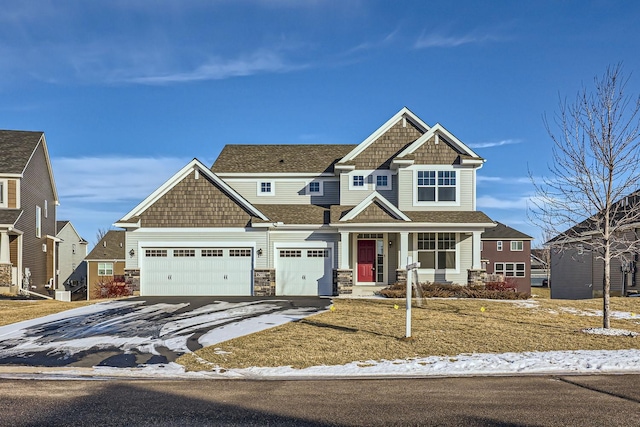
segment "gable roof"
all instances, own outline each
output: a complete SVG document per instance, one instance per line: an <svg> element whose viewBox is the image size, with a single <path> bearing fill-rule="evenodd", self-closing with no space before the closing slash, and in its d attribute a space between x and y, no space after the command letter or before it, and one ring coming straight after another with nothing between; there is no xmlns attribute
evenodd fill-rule
<svg viewBox="0 0 640 427"><path fill-rule="evenodd" d="M391 220L381 224L395 224L399 223L406 226L418 224L431 224L435 227L443 226L472 224L480 226L493 227L495 224L487 215L480 211L403 211L412 223L408 223L403 220ZM331 213L331 222L337 224L344 224L344 222L356 224L365 223L372 223L367 220L363 221L357 218L346 221L340 222L342 218L346 217L354 207L335 205L330 207Z"/></svg>
<svg viewBox="0 0 640 427"><path fill-rule="evenodd" d="M125 242L125 230L109 230L92 250L84 259L90 261L95 260L125 260L126 247Z"/></svg>
<svg viewBox="0 0 640 427"><path fill-rule="evenodd" d="M372 133L368 137L355 147L338 162L342 164L348 164L356 158L361 153L379 138L392 128L395 124L402 120L408 120L423 133L427 132L430 128L428 125L406 107L404 107L386 122Z"/></svg>
<svg viewBox="0 0 640 427"><path fill-rule="evenodd" d="M252 215L267 221L267 217L238 193L234 190L225 182L198 160L195 158L185 166L128 213L115 224L132 224L131 220L140 215L179 183L192 172L202 173L230 198Z"/></svg>
<svg viewBox="0 0 640 427"><path fill-rule="evenodd" d="M346 214L344 217L340 218L340 221L345 221L354 220L363 213L373 207L375 211L370 213L369 218L376 213L383 213L382 217L386 219L390 217L395 220L412 221L406 215L385 198L378 192L374 191ZM376 216L380 218L380 214Z"/></svg>
<svg viewBox="0 0 640 427"><path fill-rule="evenodd" d="M0 164L1 166L0 173L15 174L22 174L32 155L44 134L38 131L28 131L0 130Z"/></svg>
<svg viewBox="0 0 640 427"><path fill-rule="evenodd" d="M474 159L478 162L482 162L485 161L472 150L445 128L441 124L437 123L414 142L396 156L399 158L408 158L419 148L432 138L435 137L441 140L439 136L443 136L444 141L452 146L457 152L461 154L461 163Z"/></svg>
<svg viewBox="0 0 640 427"><path fill-rule="evenodd" d="M335 144L317 145L308 144L304 145L226 145L210 169L216 174L237 173L333 173L333 165L355 146L351 145Z"/></svg>
<svg viewBox="0 0 640 427"><path fill-rule="evenodd" d="M10 226L14 226L20 217L22 213L22 209L0 209L0 225Z"/></svg>
<svg viewBox="0 0 640 427"><path fill-rule="evenodd" d="M499 222L497 222L497 226L482 233L481 239L488 240L510 240L514 239L525 240L533 240L532 237Z"/></svg>
<svg viewBox="0 0 640 427"><path fill-rule="evenodd" d="M72 221L66 220L58 220L60 221L56 221L56 237L67 225L72 228L74 232L78 237L81 244L86 244L88 243L85 239L81 237L71 222Z"/></svg>
<svg viewBox="0 0 640 427"><path fill-rule="evenodd" d="M23 174L33 155L40 143L42 144L55 202L57 204L59 200L54 178L45 137L43 132L39 131L30 131L0 130L0 174L8 174L19 175Z"/></svg>

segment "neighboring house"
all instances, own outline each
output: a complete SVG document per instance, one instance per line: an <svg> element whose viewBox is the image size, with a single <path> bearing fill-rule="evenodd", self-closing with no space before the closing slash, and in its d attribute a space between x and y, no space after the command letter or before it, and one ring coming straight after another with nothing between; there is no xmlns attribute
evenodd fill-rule
<svg viewBox="0 0 640 427"><path fill-rule="evenodd" d="M501 275L505 278L513 281L517 286L518 292L531 293L531 242L533 238L504 224L498 222L496 227L485 231L482 235L482 259L486 263L485 267L487 274L494 274Z"/></svg>
<svg viewBox="0 0 640 427"><path fill-rule="evenodd" d="M594 251L591 246L600 234L594 231L597 227L593 224L603 221L602 216L594 215L549 240L545 245L550 247L550 293L552 299L585 299L602 297L604 286L604 261L601 254L602 246L598 244ZM640 280L637 273L638 253L631 249L626 252L615 251L610 258L610 296L624 296L640 293ZM624 244L623 248L630 248L625 242L633 242L638 239L637 216L627 212L637 212L639 200L637 191L613 203L611 211L611 224L620 231L611 235L612 249L618 244Z"/></svg>
<svg viewBox="0 0 640 427"><path fill-rule="evenodd" d="M87 299L91 299L97 297L98 291L98 284L112 281L119 282L124 282L125 256L125 232L122 230L109 230L86 257L85 259L87 267Z"/></svg>
<svg viewBox="0 0 640 427"><path fill-rule="evenodd" d="M58 289L63 290L71 290L86 283L86 264L82 262L87 255L88 246L88 242L80 236L73 225L70 221L57 221L57 232L56 237L60 240L58 248Z"/></svg>
<svg viewBox="0 0 640 427"><path fill-rule="evenodd" d="M602 297L604 280L604 262L590 247L589 243L577 243L573 244L567 244L561 249L555 246L551 248L550 280L551 298L556 299L585 299ZM610 296L623 296L640 293L640 280L637 273L638 253L629 253L626 260L618 257L612 257L610 267Z"/></svg>
<svg viewBox="0 0 640 427"><path fill-rule="evenodd" d="M550 276L550 272L548 266L550 254L550 249L546 248L531 248L531 286L548 286Z"/></svg>
<svg viewBox="0 0 640 427"><path fill-rule="evenodd" d="M481 276L481 233L496 225L483 213L476 210L476 172L485 161L441 125L429 126L408 109L404 108L358 145L226 145L210 170L195 158L114 225L126 229L126 273L130 282L139 282L141 295L328 295L371 292L392 283L405 281L408 258L420 262L419 277L420 281L466 283Z"/></svg>
<svg viewBox="0 0 640 427"><path fill-rule="evenodd" d="M0 130L0 293L16 293L21 286L30 291L45 295L52 293L56 286L56 252L57 248L56 227L56 209L58 198L46 142L44 132Z"/></svg>

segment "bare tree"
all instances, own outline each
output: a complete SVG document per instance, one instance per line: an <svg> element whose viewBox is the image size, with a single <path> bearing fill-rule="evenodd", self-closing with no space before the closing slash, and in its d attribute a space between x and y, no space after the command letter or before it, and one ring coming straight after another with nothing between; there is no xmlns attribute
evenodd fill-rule
<svg viewBox="0 0 640 427"><path fill-rule="evenodd" d="M545 118L546 128L553 141L553 164L548 166L550 175L539 182L533 181L536 191L536 197L533 201L532 220L546 232L556 236L552 241L553 250L563 250L568 246L582 245L592 251L595 258L603 261L604 267L603 292L603 327L610 328L609 310L611 279L611 260L616 257L624 259L631 252L637 251L640 246L640 240L636 231L640 217L640 193L637 186L640 181L640 98L630 97L625 94L628 78L622 73L622 64L609 68L601 78L595 77L593 92L583 88L578 94L574 103L560 102L560 110L554 121L556 132L552 131L550 124Z"/></svg>

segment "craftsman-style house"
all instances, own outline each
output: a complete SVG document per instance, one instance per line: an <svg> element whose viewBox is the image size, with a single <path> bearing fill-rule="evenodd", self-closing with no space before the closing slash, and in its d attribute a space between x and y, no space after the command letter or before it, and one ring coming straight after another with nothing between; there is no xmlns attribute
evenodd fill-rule
<svg viewBox="0 0 640 427"><path fill-rule="evenodd" d="M0 293L15 293L20 286L29 291L47 295L56 288L56 209L58 198L44 133L40 132L0 130Z"/></svg>
<svg viewBox="0 0 640 427"><path fill-rule="evenodd" d="M405 107L358 145L226 145L210 169L195 158L114 225L126 229L126 274L143 295L331 295L349 293L368 293L394 282L406 280L405 267L409 259L420 262L419 280L465 284L481 275L481 234L496 224L476 207L476 172L485 161L440 124L429 126Z"/></svg>

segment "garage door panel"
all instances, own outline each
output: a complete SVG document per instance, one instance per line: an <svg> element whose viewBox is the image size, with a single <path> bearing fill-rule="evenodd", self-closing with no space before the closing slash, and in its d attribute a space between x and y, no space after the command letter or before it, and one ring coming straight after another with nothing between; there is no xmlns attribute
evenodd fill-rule
<svg viewBox="0 0 640 427"><path fill-rule="evenodd" d="M331 253L330 249L322 249L305 248L301 249L280 249L277 254L276 291L277 295L299 295L303 296L312 295L331 295L333 278L332 261Z"/></svg>
<svg viewBox="0 0 640 427"><path fill-rule="evenodd" d="M253 270L253 250L249 248L150 248L144 250L145 256L144 263L141 272L141 295L190 295L194 296L205 295L233 296L238 295L248 296L252 294Z"/></svg>

